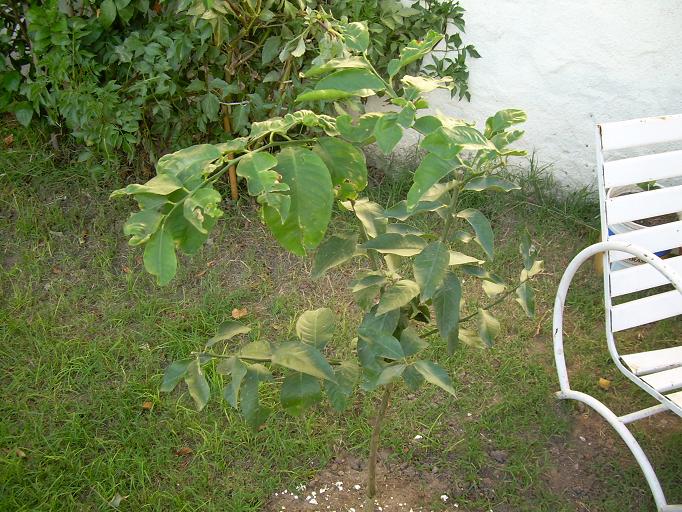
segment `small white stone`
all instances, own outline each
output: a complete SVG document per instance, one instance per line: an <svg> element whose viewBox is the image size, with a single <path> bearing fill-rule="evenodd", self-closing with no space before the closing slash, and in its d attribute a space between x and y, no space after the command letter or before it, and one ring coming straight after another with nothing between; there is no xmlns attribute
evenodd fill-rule
<svg viewBox="0 0 682 512"><path fill-rule="evenodd" d="M418 434L418 436L417 434L414 438L414 440L419 440L423 439L423 436Z"/></svg>
<svg viewBox="0 0 682 512"><path fill-rule="evenodd" d="M311 504L316 505L318 504L317 500L313 498L308 502Z"/></svg>
<svg viewBox="0 0 682 512"><path fill-rule="evenodd" d="M355 508L351 507L350 509L349 507L349 512L356 512Z"/></svg>
<svg viewBox="0 0 682 512"><path fill-rule="evenodd" d="M295 500L298 500L298 495L295 495L293 496Z"/></svg>
<svg viewBox="0 0 682 512"><path fill-rule="evenodd" d="M581 441L586 442L586 438L582 436L579 437Z"/></svg>
<svg viewBox="0 0 682 512"><path fill-rule="evenodd" d="M444 494L440 496L440 499L445 503L449 499L448 495Z"/></svg>
<svg viewBox="0 0 682 512"><path fill-rule="evenodd" d="M356 490L360 490L361 488L362 487L358 484L356 484L352 487Z"/></svg>
<svg viewBox="0 0 682 512"><path fill-rule="evenodd" d="M311 494L313 497L316 496L316 492L314 491L312 491Z"/></svg>
<svg viewBox="0 0 682 512"><path fill-rule="evenodd" d="M467 413L467 416L470 417L472 416L472 413Z"/></svg>

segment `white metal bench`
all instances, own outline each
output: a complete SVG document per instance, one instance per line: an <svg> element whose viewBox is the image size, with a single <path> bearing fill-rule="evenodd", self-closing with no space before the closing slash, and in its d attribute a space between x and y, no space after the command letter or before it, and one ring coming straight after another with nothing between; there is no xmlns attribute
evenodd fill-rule
<svg viewBox="0 0 682 512"><path fill-rule="evenodd" d="M616 228L624 223L682 211L682 180L675 184L674 178L682 178L682 150L660 151L660 146L653 149L654 153L629 158L609 159L610 151L682 141L682 115L676 115L602 124L597 126L596 146L602 241L583 250L571 261L560 282L554 306L553 327L554 350L561 391L556 394L560 399L575 399L590 406L610 423L628 446L642 469L659 511L682 511L682 504L668 504L659 481L648 458L627 426L631 422L665 411L671 411L682 417L682 343L678 339L676 345L656 350L620 355L614 337L615 333L682 314L682 255L663 260L654 253L682 247L682 220L666 218L667 223L627 231ZM584 262L599 253L603 254L607 346L614 363L625 376L658 401L657 405L619 417L595 397L571 389L564 355L562 326L565 301L569 286L576 272ZM618 187L672 179L672 186L618 196L608 193ZM614 305L611 299L652 289L646 296ZM661 292L652 288L673 284L675 289Z"/></svg>

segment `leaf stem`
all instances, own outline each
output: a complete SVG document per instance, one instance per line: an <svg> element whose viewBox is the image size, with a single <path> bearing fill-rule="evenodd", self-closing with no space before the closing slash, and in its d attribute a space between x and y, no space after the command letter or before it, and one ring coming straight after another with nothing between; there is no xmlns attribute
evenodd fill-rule
<svg viewBox="0 0 682 512"><path fill-rule="evenodd" d="M461 185L459 185L454 188L452 196L447 212L447 218L444 226L442 235L440 240L444 243L446 243L455 218L455 211L457 207Z"/></svg>

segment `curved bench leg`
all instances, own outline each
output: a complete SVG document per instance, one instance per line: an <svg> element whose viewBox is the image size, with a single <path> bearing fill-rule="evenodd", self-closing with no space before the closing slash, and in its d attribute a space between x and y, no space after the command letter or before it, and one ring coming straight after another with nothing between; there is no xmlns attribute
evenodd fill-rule
<svg viewBox="0 0 682 512"><path fill-rule="evenodd" d="M668 505L659 481L648 458L635 438L626 426L608 407L598 400L591 396L584 393L572 390L558 391L555 395L560 399L573 399L582 402L589 406L602 416L616 431L626 444L634 456L640 467L652 492L657 508L659 512L682 512L682 505Z"/></svg>

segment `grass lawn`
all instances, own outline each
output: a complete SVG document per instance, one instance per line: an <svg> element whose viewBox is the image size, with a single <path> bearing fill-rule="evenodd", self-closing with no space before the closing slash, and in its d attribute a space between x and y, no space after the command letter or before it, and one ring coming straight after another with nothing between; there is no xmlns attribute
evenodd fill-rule
<svg viewBox="0 0 682 512"><path fill-rule="evenodd" d="M167 396L157 392L164 366L201 345L233 308L247 308L252 335L280 341L291 336L296 316L302 309L328 306L338 314L340 326L333 344L340 352L347 346L359 314L346 287L351 267L315 282L308 279L310 263L283 252L260 223L252 202L229 206L210 243L195 258L182 260L178 278L162 289L142 269L140 250L129 248L120 229L129 211L125 201L108 201L108 192L119 184L114 178L94 183L83 166L69 161L68 155L51 153L46 139L9 126L0 128L0 140L12 131L15 138L12 149L0 148L0 510L109 510L115 495L123 497L118 510L190 510L261 511L273 493L308 481L338 453L367 455L370 418L378 397L359 395L343 415L318 406L297 417L275 413L263 429L254 434L225 403L213 398L204 412L196 413L183 385ZM491 216L498 239L495 270L514 281L520 266L516 240L526 224L546 266L546 273L536 285L538 318L530 322L513 302L497 310L504 331L495 347L485 352L465 347L445 361L458 391L457 400L429 386L412 396L401 390L392 404L382 440L387 459L442 478L459 510L625 511L654 509L642 474L623 443L596 414L570 403L557 403L552 393L558 388L551 347L551 307L557 282L570 257L595 239L596 206L577 193L561 201L542 193L552 182L532 175L524 180L524 192L509 197L489 196L486 204L473 204ZM575 387L598 395L619 412L649 404L646 395L625 382L610 361L604 342L601 280L591 267L580 272L569 299L565 339ZM682 502L682 421L670 414L639 422L637 428L672 502ZM627 334L625 344L654 347L680 335L680 321L674 320ZM378 178L368 193L386 203L405 191L405 183ZM469 309L484 299L477 283L467 282ZM597 388L600 376L613 380L609 392ZM339 230L349 229L350 219L339 211ZM213 396L220 396L220 375L213 375ZM444 352L442 344L435 340L430 350ZM436 497L433 507L446 508Z"/></svg>

